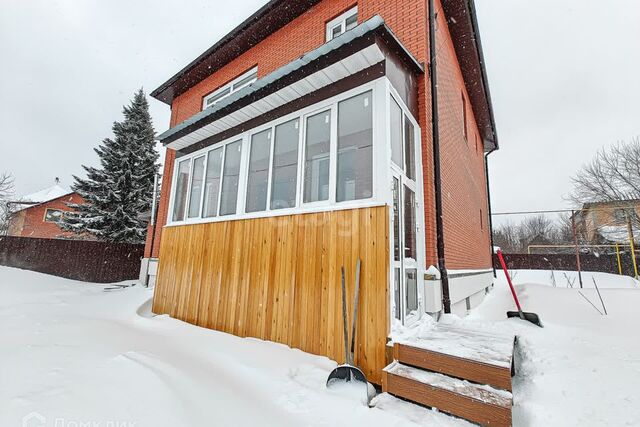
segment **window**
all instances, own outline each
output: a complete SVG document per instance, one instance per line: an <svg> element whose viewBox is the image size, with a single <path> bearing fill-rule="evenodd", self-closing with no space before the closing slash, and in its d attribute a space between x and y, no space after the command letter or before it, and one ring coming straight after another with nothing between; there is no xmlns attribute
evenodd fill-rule
<svg viewBox="0 0 640 427"><path fill-rule="evenodd" d="M258 69L256 67L238 77L210 94L204 97L203 102L203 109L213 106L220 101L233 93L251 84L257 80L257 75Z"/></svg>
<svg viewBox="0 0 640 427"><path fill-rule="evenodd" d="M484 228L483 219L483 212L481 208L480 211L480 228L482 229Z"/></svg>
<svg viewBox="0 0 640 427"><path fill-rule="evenodd" d="M415 128L413 124L406 114L404 117L404 126L405 130L404 134L405 156L405 172L408 178L412 180L416 180L415 153Z"/></svg>
<svg viewBox="0 0 640 427"><path fill-rule="evenodd" d="M204 196L203 217L213 217L217 216L218 205L220 188L223 148L222 147L209 151L208 156L206 175L204 189Z"/></svg>
<svg viewBox="0 0 640 427"><path fill-rule="evenodd" d="M397 177L393 177L393 186L392 190L393 204L393 223L394 241L393 245L394 249L394 253L393 257L394 261L400 261L401 250L400 247L400 202L399 198L400 194L399 181Z"/></svg>
<svg viewBox="0 0 640 427"><path fill-rule="evenodd" d="M272 166L272 176L270 210L295 207L296 203L297 178L298 170L298 148L300 136L299 133L299 118L295 119L275 127L273 163Z"/></svg>
<svg viewBox="0 0 640 427"><path fill-rule="evenodd" d="M60 221L63 215L64 211L56 209L46 209L44 219L45 222L51 222L55 223Z"/></svg>
<svg viewBox="0 0 640 427"><path fill-rule="evenodd" d="M415 161L415 127L408 115L404 113L398 102L393 96L390 96L390 122L391 144L391 156L392 162L402 169L410 180L416 180Z"/></svg>
<svg viewBox="0 0 640 427"><path fill-rule="evenodd" d="M321 108L313 106L255 130L250 130L217 146L201 150L191 155L189 159L181 158L175 162L175 178L172 191L173 209L172 222L228 216L262 216L266 213L295 208L303 204L331 205L340 202L373 198L373 89L343 95L339 99L324 101ZM401 130L400 148L411 145L404 141L404 117L401 112L399 124Z"/></svg>
<svg viewBox="0 0 640 427"><path fill-rule="evenodd" d="M463 134L465 142L469 141L468 140L468 136L467 115L467 110L466 99L463 92L461 92L462 106L462 112L463 130Z"/></svg>
<svg viewBox="0 0 640 427"><path fill-rule="evenodd" d="M405 269L405 288L406 304L407 314L410 315L414 314L418 309L418 302L417 279L417 269Z"/></svg>
<svg viewBox="0 0 640 427"><path fill-rule="evenodd" d="M198 217L200 214L201 197L204 174L204 170L205 156L202 156L195 159L193 165L193 173L191 186L189 200L188 218L193 218Z"/></svg>
<svg viewBox="0 0 640 427"><path fill-rule="evenodd" d="M405 258L408 258L416 260L416 224L415 193L405 185L404 187L404 242Z"/></svg>
<svg viewBox="0 0 640 427"><path fill-rule="evenodd" d="M252 135L251 140L249 167L246 202L246 212L254 212L266 210L268 180L271 146L271 129Z"/></svg>
<svg viewBox="0 0 640 427"><path fill-rule="evenodd" d="M338 202L372 197L373 192L372 155L372 140L373 136L372 115L372 91L362 94L338 103L338 121L337 192L336 201Z"/></svg>
<svg viewBox="0 0 640 427"><path fill-rule="evenodd" d="M305 154L304 177L304 195L303 200L305 203L312 202L329 200L330 149L331 115L331 111L329 110L311 116L306 119Z"/></svg>
<svg viewBox="0 0 640 427"><path fill-rule="evenodd" d="M219 215L230 215L236 213L241 157L242 141L238 140L225 146L225 154L223 178L220 205L220 211Z"/></svg>
<svg viewBox="0 0 640 427"><path fill-rule="evenodd" d="M349 30L357 26L357 13L358 11L356 6L326 24L326 40L329 41Z"/></svg>
<svg viewBox="0 0 640 427"><path fill-rule="evenodd" d="M187 195L190 172L190 160L189 159L178 162L178 168L176 180L176 187L174 204L172 217L173 221L180 221L184 220Z"/></svg>
<svg viewBox="0 0 640 427"><path fill-rule="evenodd" d="M391 137L391 157L393 162L401 168L403 164L402 142L403 136L403 129L402 127L403 113L400 107L393 97L391 97L390 125Z"/></svg>

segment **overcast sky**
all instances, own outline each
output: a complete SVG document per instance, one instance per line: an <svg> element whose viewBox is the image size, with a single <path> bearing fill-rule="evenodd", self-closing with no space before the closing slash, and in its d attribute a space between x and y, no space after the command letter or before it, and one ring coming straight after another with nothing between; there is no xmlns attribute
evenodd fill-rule
<svg viewBox="0 0 640 427"><path fill-rule="evenodd" d="M57 175L65 186L72 183L71 175L83 173L80 165L97 163L93 148L110 134L112 121L121 119L121 109L141 85L149 93L265 3L265 0L243 0L232 2L208 0L169 1L145 0L0 0L0 170L14 174L17 194L33 192L52 184ZM563 197L572 189L568 178L601 147L640 135L640 0L476 0L501 149L490 157L493 205L494 212L565 207ZM168 128L169 107L151 99L151 110L158 133Z"/></svg>

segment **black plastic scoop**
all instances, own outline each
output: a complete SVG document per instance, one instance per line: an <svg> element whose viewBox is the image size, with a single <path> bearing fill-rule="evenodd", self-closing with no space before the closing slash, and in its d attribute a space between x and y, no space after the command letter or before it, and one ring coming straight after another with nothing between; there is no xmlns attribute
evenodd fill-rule
<svg viewBox="0 0 640 427"><path fill-rule="evenodd" d="M501 264L511 290L511 292L518 310L519 311L507 311L507 318L519 318L523 320L528 321L540 327L543 327L539 317L536 313L528 312L523 312L518 298L510 276L503 256L501 250L497 250L497 255Z"/></svg>

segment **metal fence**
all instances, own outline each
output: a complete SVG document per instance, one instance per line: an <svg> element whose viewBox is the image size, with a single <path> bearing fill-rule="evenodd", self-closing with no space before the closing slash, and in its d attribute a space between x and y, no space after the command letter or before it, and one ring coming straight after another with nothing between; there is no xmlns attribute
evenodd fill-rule
<svg viewBox="0 0 640 427"><path fill-rule="evenodd" d="M108 243L104 242L3 236L0 240L0 265L35 271L76 280L99 283L108 283L139 278L140 260L143 255L144 245Z"/></svg>

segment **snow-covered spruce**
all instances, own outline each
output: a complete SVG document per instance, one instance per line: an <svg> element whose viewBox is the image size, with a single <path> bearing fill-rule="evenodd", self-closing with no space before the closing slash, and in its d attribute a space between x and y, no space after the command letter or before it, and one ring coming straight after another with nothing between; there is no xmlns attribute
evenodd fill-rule
<svg viewBox="0 0 640 427"><path fill-rule="evenodd" d="M158 169L158 154L154 149L154 141L155 133L149 112L147 99L141 88L135 95L129 106L125 106L123 110L124 118L123 122L115 122L112 127L114 138L106 138L95 151L100 159L100 168L83 166L87 173L86 180L74 175L75 182L72 188L85 199L85 204L69 204L77 211L65 215L61 224L62 229L79 234L90 234L101 240L114 242L143 243L145 239L147 220L140 215L151 210L154 177Z"/></svg>

